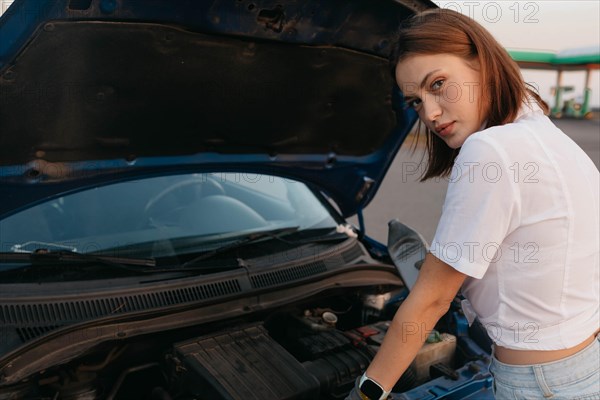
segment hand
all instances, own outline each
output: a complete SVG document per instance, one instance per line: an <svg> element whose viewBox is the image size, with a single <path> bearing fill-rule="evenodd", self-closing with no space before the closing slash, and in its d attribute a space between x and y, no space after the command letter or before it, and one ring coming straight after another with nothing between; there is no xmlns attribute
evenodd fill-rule
<svg viewBox="0 0 600 400"><path fill-rule="evenodd" d="M345 399L346 400L364 400L364 397L360 395L359 386L360 377L358 377L355 381L355 386Z"/></svg>

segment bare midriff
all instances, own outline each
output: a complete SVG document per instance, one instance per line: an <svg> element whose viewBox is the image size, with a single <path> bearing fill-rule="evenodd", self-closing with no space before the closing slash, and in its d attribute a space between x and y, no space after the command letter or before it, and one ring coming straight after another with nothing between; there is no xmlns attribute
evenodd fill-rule
<svg viewBox="0 0 600 400"><path fill-rule="evenodd" d="M515 350L499 346L495 346L494 354L497 360L505 364L518 365L537 364L555 361L568 357L580 351L593 342L600 331L600 329L579 344L568 349L554 350Z"/></svg>

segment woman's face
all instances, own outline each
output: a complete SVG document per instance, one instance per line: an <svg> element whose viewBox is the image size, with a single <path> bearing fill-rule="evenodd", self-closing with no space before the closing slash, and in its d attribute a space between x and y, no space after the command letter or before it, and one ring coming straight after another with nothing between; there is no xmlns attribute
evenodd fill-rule
<svg viewBox="0 0 600 400"><path fill-rule="evenodd" d="M437 54L433 55L413 55L397 64L395 72L396 80L405 97L406 104L416 110L420 118L430 130L438 136L450 147L454 149L461 147L468 136L480 129L483 122L479 115L480 111L479 107L481 100L482 86L478 65L470 65L460 57L449 54Z"/></svg>

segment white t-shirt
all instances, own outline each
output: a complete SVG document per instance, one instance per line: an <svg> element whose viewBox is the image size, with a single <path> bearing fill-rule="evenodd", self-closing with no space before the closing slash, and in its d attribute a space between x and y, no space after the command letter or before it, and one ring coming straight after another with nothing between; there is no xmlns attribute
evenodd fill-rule
<svg viewBox="0 0 600 400"><path fill-rule="evenodd" d="M433 255L468 276L462 288L463 294L494 342L501 346L514 349L547 350L565 349L579 344L599 328L599 258L600 236L599 171L584 151L551 122L537 105L524 106L515 123L490 128L474 133L466 139L454 164L439 224L430 250Z"/></svg>

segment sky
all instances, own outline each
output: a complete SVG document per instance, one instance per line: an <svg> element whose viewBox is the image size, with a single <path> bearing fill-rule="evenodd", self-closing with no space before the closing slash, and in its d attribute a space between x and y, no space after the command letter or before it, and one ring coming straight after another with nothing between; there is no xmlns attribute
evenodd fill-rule
<svg viewBox="0 0 600 400"><path fill-rule="evenodd" d="M523 1L509 0L487 1L469 0L447 1L433 0L439 7L453 9L473 18L489 30L502 45L510 49L529 50L560 51L566 49L591 46L597 49L600 47L600 0L549 0ZM551 71L523 70L524 79L539 88L540 94L546 101L552 101L551 88L556 82L556 73ZM566 72L563 77L563 85L575 86L574 94L568 94L566 98L582 94L585 76L585 72ZM600 107L600 71L594 71L591 78L592 97L591 104L595 107ZM0 14L8 8L13 0L0 0Z"/></svg>
<svg viewBox="0 0 600 400"><path fill-rule="evenodd" d="M516 49L561 51L568 48L600 45L600 0L585 0L581 1L569 0L519 1L510 0L492 1L474 1L470 0L452 1L433 1L442 8L449 8L460 12L473 18L480 23L487 29L507 48Z"/></svg>
<svg viewBox="0 0 600 400"><path fill-rule="evenodd" d="M514 50L535 50L557 52L568 49L583 47L591 47L600 52L600 0L565 0L519 1L510 0L488 1L463 0L459 1L434 1L439 7L453 9L471 17L484 26L504 47ZM522 70L525 80L535 85L544 99L552 104L551 87L556 84L556 72L550 71ZM574 91L566 95L565 99L583 94L585 72L564 72L562 85L575 87ZM590 85L592 90L591 106L600 107L600 70L592 73Z"/></svg>

